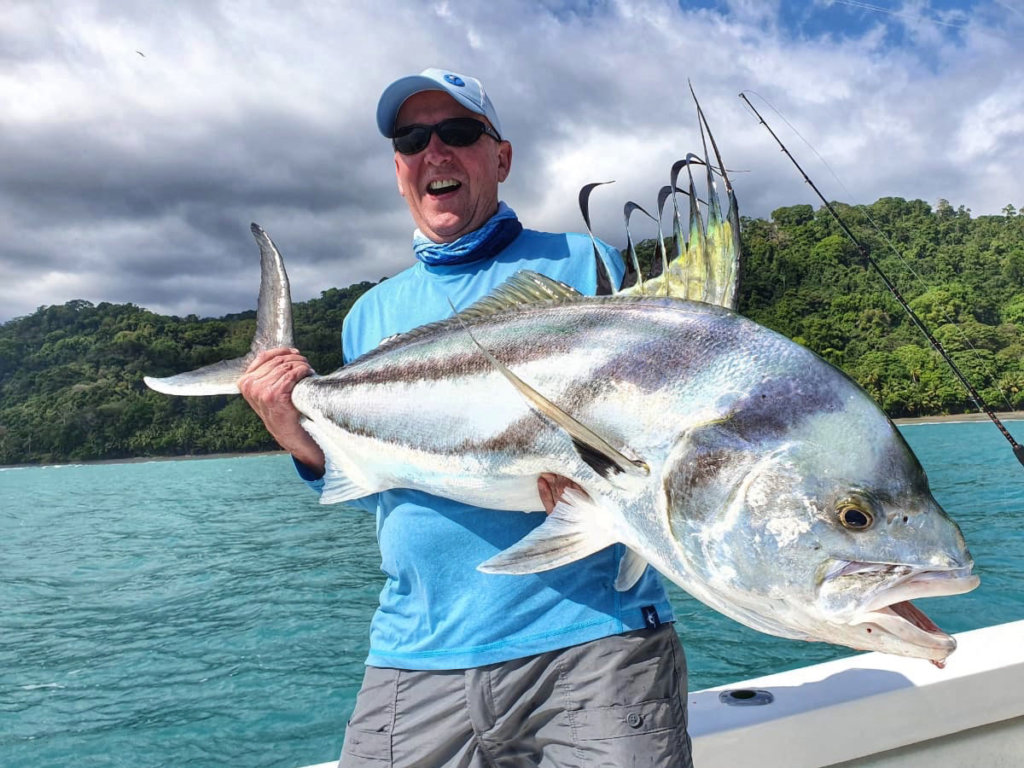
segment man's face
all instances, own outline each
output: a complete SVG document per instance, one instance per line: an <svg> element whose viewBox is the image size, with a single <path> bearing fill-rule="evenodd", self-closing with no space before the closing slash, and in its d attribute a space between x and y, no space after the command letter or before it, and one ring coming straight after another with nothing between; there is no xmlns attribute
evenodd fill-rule
<svg viewBox="0 0 1024 768"><path fill-rule="evenodd" d="M508 141L498 142L485 134L468 147L449 147L434 132L426 149L414 155L403 155L395 151L395 162L398 190L406 200L415 223L424 235L435 242L447 243L479 228L496 212L498 204L498 185L506 179L510 169L512 149ZM401 107L396 123L398 128L412 124L434 124L452 117L471 117L487 123L486 118L467 109L445 93L438 91L424 91L411 96Z"/></svg>

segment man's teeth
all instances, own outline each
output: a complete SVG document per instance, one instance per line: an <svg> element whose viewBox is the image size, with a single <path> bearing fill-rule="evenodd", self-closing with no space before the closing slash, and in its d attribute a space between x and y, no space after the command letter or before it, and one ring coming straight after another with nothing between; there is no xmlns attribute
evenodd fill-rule
<svg viewBox="0 0 1024 768"><path fill-rule="evenodd" d="M430 182L428 186L428 191L433 192L442 192L454 189L460 186L459 182L453 179L444 179Z"/></svg>

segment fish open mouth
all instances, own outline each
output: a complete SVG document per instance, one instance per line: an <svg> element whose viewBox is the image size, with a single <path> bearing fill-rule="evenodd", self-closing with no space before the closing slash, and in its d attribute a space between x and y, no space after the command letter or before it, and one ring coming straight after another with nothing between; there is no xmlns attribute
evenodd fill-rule
<svg viewBox="0 0 1024 768"><path fill-rule="evenodd" d="M909 643L925 652L924 655L941 668L944 664L944 660L956 647L956 640L942 630L922 611L910 601L900 601L868 613L864 615L860 622L867 632L878 631L886 632L905 643Z"/></svg>
<svg viewBox="0 0 1024 768"><path fill-rule="evenodd" d="M948 570L927 570L904 565L847 562L832 572L830 578L836 581L852 579L868 598L850 623L864 630L866 634L880 633L888 637L901 648L904 654L926 658L941 667L944 659L956 648L956 640L945 632L910 600L919 598L949 596L969 592L978 586L980 579L971 573L972 565Z"/></svg>

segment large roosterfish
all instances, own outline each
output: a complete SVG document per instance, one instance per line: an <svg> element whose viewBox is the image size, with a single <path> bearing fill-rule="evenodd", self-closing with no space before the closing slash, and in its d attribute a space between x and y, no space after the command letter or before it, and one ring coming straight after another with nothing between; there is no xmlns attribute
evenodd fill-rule
<svg viewBox="0 0 1024 768"><path fill-rule="evenodd" d="M739 221L735 197L709 130L717 166L691 155L675 165L658 207L673 199L677 252L658 276L609 296L588 297L538 274L522 273L490 296L451 317L384 341L378 348L329 375L305 378L291 394L306 429L324 450L327 466L322 502L337 503L393 488L411 488L511 514L538 509L537 475L551 472L569 478L586 492L567 491L546 521L525 538L478 567L490 573L530 573L559 567L620 541L627 547L615 586L629 589L649 564L696 598L751 628L783 637L821 641L943 662L956 643L908 601L969 591L979 584L961 532L932 497L925 473L898 430L870 397L843 373L802 346L735 313L739 264ZM290 292L282 258L264 230L252 225L263 258L257 330L249 356L167 378L145 380L155 390L180 396L237 393L237 380L259 350L292 345ZM689 175L689 237L683 237L676 200L678 175L684 167ZM701 218L692 169L699 164L707 172L707 215ZM715 186L718 173L728 194L725 216ZM708 127L698 106L702 137Z"/></svg>

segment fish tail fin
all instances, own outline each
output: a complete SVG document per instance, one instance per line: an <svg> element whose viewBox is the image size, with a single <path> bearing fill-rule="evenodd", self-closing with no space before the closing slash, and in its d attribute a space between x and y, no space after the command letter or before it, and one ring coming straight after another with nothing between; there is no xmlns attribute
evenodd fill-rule
<svg viewBox="0 0 1024 768"><path fill-rule="evenodd" d="M189 372L163 378L143 377L147 386L164 394L187 396L201 396L239 393L237 382L259 352L277 347L292 347L293 341L290 288L282 257L270 238L261 227L253 222L251 229L261 251L261 280L257 312L257 327L249 353L242 357L205 366Z"/></svg>
<svg viewBox="0 0 1024 768"><path fill-rule="evenodd" d="M243 357L227 361L223 361L184 373L168 377L158 378L146 376L142 379L148 387L162 394L184 396L203 396L239 393L237 382L248 367L254 357L251 353Z"/></svg>

